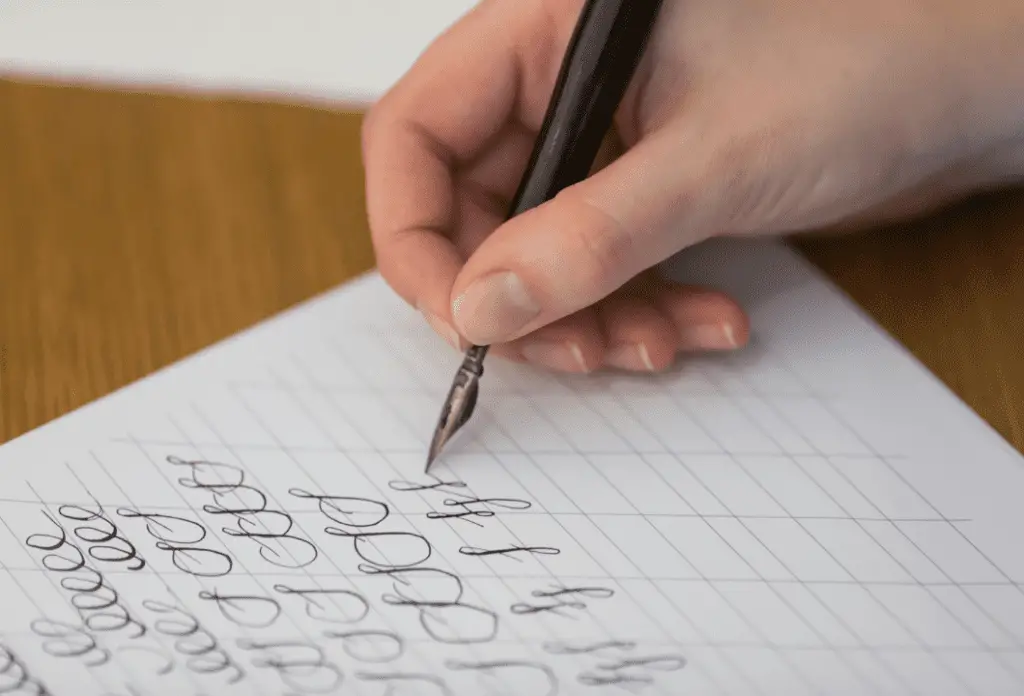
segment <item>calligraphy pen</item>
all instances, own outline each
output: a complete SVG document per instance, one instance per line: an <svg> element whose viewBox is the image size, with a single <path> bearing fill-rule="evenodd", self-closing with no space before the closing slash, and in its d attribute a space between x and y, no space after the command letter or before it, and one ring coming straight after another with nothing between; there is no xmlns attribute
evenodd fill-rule
<svg viewBox="0 0 1024 696"><path fill-rule="evenodd" d="M641 58L661 4L661 0L587 0L582 9L554 86L553 94L525 173L511 204L507 220L551 199L561 190L583 180L589 173L615 113ZM475 408L488 346L474 346L468 349L455 377L439 418L428 453L425 472L430 466L453 435L467 423Z"/></svg>

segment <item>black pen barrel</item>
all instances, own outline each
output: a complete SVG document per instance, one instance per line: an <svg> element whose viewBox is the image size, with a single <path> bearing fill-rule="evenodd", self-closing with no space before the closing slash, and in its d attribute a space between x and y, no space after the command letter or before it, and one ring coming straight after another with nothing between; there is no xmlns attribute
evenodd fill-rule
<svg viewBox="0 0 1024 696"><path fill-rule="evenodd" d="M587 0L578 19L552 92L550 104L539 132L524 176L510 206L508 217L514 217L551 199L561 190L581 181L588 175L621 100L641 59L661 5L661 0Z"/></svg>

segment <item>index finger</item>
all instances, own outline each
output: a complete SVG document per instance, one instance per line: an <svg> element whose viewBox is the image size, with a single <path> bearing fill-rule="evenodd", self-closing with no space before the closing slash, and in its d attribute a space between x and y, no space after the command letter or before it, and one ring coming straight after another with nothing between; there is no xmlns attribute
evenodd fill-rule
<svg viewBox="0 0 1024 696"><path fill-rule="evenodd" d="M457 222L454 171L459 164L473 158L513 117L535 118L535 114L522 112L533 103L543 103L543 96L528 95L548 78L545 52L553 28L543 0L484 0L433 42L404 77L370 110L363 127L363 149L368 215L379 271L392 288L409 303L450 323L450 291L464 260L449 238Z"/></svg>

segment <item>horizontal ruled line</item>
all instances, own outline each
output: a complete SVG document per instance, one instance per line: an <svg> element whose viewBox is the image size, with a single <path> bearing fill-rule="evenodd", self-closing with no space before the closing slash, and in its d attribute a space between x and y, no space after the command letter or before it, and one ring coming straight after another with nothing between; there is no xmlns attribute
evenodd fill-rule
<svg viewBox="0 0 1024 696"><path fill-rule="evenodd" d="M635 449L611 450L581 450L568 444L565 449L547 449L535 450L491 448L471 441L463 451L449 453L447 457L460 458L475 456L506 456L513 455L521 457L562 455L581 456L593 455L604 456L618 455L635 456L654 454L669 454L685 456L793 457L859 459L899 461L909 459L905 454L867 454L863 452L836 452L824 453L808 451L796 454L779 449L774 451L728 451L720 449L686 450L663 447L640 450ZM338 454L425 455L427 446L425 442L421 448L340 447L291 445L283 448L277 444L207 442L197 441L193 442L133 439L120 437L115 437L108 440L119 444L161 447L177 447L193 449L233 449L261 451L327 453Z"/></svg>
<svg viewBox="0 0 1024 696"><path fill-rule="evenodd" d="M626 581L675 582L712 585L721 584L828 586L942 588L949 587L972 588L1024 588L1024 581L975 581L971 582L896 580L860 580L781 578L766 579L749 577L743 578L643 575L592 575L560 574L559 580L584 581ZM503 573L499 576L492 574L457 573L461 580L486 580L500 582L507 579L524 581L551 580L550 574L540 569L536 575L517 573ZM302 572L305 578L358 580L363 579L393 582L387 578L354 571L350 574L307 572ZM226 575L219 578L224 580L243 577L267 577L278 578L293 574L296 569L288 567L277 571L253 571L242 574ZM135 571L124 569L105 568L102 574L114 576L145 576L149 573L144 570ZM12 573L37 574L50 572L40 568L4 566L4 571ZM184 571L161 568L159 575L200 578ZM452 570L445 564L439 564L438 568Z"/></svg>
<svg viewBox="0 0 1024 696"><path fill-rule="evenodd" d="M830 521L895 523L929 523L952 524L973 522L972 518L940 518L860 517L815 515L759 514L750 515L719 513L649 513L582 510L574 511L553 511L540 508L532 510L500 509L488 508L485 502L477 502L472 499L465 499L466 506L479 505L478 511L493 511L495 516L584 517L609 517L675 519L692 519ZM132 508L131 504L124 502L99 502L91 500L47 501L54 506L79 506L92 509L98 505L105 510L115 510L122 507ZM453 498L457 504L416 512L404 511L396 514L405 518L425 517L429 513L441 513L442 517L450 513L454 516L466 512L463 502ZM199 516L200 510L193 507L146 504L141 509L177 512L189 512ZM324 515L319 509L290 509L281 507L274 510L292 515ZM41 506L39 502L35 500L0 498L0 503ZM347 517L356 518L363 516L369 518L378 517L378 512L340 511ZM439 486L438 491L454 496L463 495L449 492ZM255 516L242 511L238 517Z"/></svg>
<svg viewBox="0 0 1024 696"><path fill-rule="evenodd" d="M731 641L698 642L690 641L670 641L653 637L632 637L621 638L622 642L635 643L637 648L718 649L725 650L780 650L798 652L875 653L880 651L907 654L979 654L1024 655L1024 649L1008 647L971 646L884 644L846 645L826 644L788 644L783 642ZM603 642L597 638L590 640L578 638L568 639L553 638L537 639L507 639L495 638L488 641L489 645L540 646L563 643L571 645ZM423 645L436 645L435 639L410 636L402 638L404 643ZM6 631L4 635L38 639L36 634L24 631ZM563 660L577 658L583 660L588 659L587 653L571 654L553 653ZM286 641L302 634L285 632L280 639Z"/></svg>

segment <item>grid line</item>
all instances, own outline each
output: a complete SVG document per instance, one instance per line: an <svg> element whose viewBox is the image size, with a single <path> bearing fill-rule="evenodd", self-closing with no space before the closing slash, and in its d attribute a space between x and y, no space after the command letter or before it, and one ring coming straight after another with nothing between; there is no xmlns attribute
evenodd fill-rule
<svg viewBox="0 0 1024 696"><path fill-rule="evenodd" d="M929 654L933 655L933 661L939 669L944 671L966 688L970 688L961 677L951 670L946 663L935 657L930 644L922 640L920 636L906 624L902 617L898 616L894 611L879 600L876 595L866 588L858 577L811 531L803 521L790 517L830 558L838 566L853 580L855 585L861 589L866 591L880 609L898 624L902 630L913 637ZM732 459L740 469L774 501L777 505L788 513L788 509L769 491L762 484L735 455ZM809 446L824 456L812 439L805 436L796 424L789 420L780 411L777 415L786 420L790 426L795 429ZM806 476L841 509L846 510L831 494L823 488L817 480L807 474L806 470L794 461L800 471ZM875 541L890 558L907 572L906 568L894 557L892 553L867 532L861 523L854 521L867 536ZM774 440L774 435L765 431L766 435ZM848 625L844 623L844 628L851 629ZM770 406L775 408L768 399ZM913 576L908 572L909 578Z"/></svg>
<svg viewBox="0 0 1024 696"><path fill-rule="evenodd" d="M867 439L858 432L857 428L839 414L824 400L814 397L815 401L849 430L851 434L891 472L913 491L916 496L935 512L938 517L946 522L948 527L961 537L989 562L1007 581L1011 580L992 560L987 558L967 536L911 483L893 467L891 462L880 454ZM1013 640L1018 647L1022 647L1021 641L1005 626L980 605L969 593L962 592L966 599L984 616ZM900 535L940 572L952 582L952 579L945 570L898 525L893 525ZM874 508L881 512L874 501L859 488L833 461L834 456L826 456L826 460L832 469L840 476ZM931 590L925 588L928 593L946 612L951 618L981 643L980 637L955 614L944 601ZM872 539L897 563L905 570L910 577L915 577L875 536L863 530ZM781 366L797 381L804 381L783 356L779 358ZM1024 675L1003 664L1004 669L1020 684L1024 687ZM1024 595L1024 589L1016 585L1016 589ZM781 412L779 417L786 417Z"/></svg>
<svg viewBox="0 0 1024 696"><path fill-rule="evenodd" d="M553 659L527 631L561 639L572 631L559 615L542 612L528 623L517 623L497 596L488 598L485 583L501 586L511 600L524 597L520 589L548 580L562 587L587 581L615 586L623 607L643 618L642 645L709 651L709 661L695 660L686 667L719 693L764 693L768 685L743 661L742 650L764 650L807 693L828 693L800 653L828 655L875 693L928 693L900 660L921 660L964 693L978 693L947 657L986 655L1018 685L1024 685L1024 638L986 608L973 589L1000 588L1024 595L1024 588L982 551L963 527L972 519L946 516L897 466L912 459L905 453L884 453L832 404L845 396L812 386L786 358L768 350L756 362L714 357L690 363L696 382L677 372L649 388L598 380L600 402L562 375L525 390L503 374L488 394L536 418L536 441L505 415L481 403L475 421L484 433L437 463L437 470L454 478L455 458L482 462L526 493L531 509L496 511L484 522L469 520L495 543L506 536L519 547L539 543L523 531L545 521L593 568L582 574L563 570L560 561L533 554L529 572L501 572L491 559L466 560L431 537L442 529L465 547L472 541L466 521L455 517L427 522L428 511L445 513L440 495L487 500L478 484L453 491L386 491L380 475L404 476L398 458L423 455L424 442L410 414L433 389L420 367L432 365L418 350L419 333L407 332L397 340L373 323L351 341L328 331L275 364L214 385L226 397L224 414L201 403L162 416L173 432L154 437L112 436L106 443L144 461L181 505L144 505L143 511L181 512L197 519L251 582L270 595L266 578L299 577L321 590L328 580L342 581L366 601L371 614L400 636L402 620L375 603L358 581L362 571L347 570L311 532L328 521L321 510L286 508L290 495L267 485L275 475L245 464L262 452L283 457L281 475L300 474L325 497L333 493L304 455L345 458L359 483L369 486L395 519L424 540L440 563L416 563L454 572L466 591L497 616L508 635L489 640L546 662ZM279 540L254 541L292 559L293 567L265 571L245 563L240 547L206 519L154 452L180 448L200 455L220 451L282 513L325 560L309 569ZM66 502L35 495L0 497L0 506L20 515L25 505L47 510L63 504L111 508L125 504L140 509L99 453L87 452L114 490L103 494L65 462L83 498ZM932 557L912 532L917 526L955 534L999 574L993 579L955 582L955 573ZM356 365L363 350L388 366L387 381L351 369L352 385L339 386L319 380L309 350ZM929 599L928 618L949 620L961 643L949 644L921 629L919 620L885 598L904 590ZM866 635L851 614L827 599L855 589L898 632ZM683 447L668 423L654 423L637 406L652 394L679 412L705 447ZM920 504L906 509L886 504L856 473L857 462L904 485ZM790 526L837 573L809 575L780 544ZM29 589L41 572L59 593L55 579L29 551L32 564L3 563L2 569L42 616L44 612ZM737 447L700 409L702 399L713 399L724 415L742 419L748 447ZM209 592L218 582L150 563L147 571L187 610L190 606L173 587L186 577ZM797 408L813 408L844 432L833 449L826 434L805 432ZM751 599L766 592L800 628L791 641ZM389 445L352 410L367 398L404 445ZM300 604L279 603L297 639L320 644L319 631L302 617ZM738 620L734 640L709 622L715 613L694 603L693 597L711 597ZM314 444L281 434L264 404L300 419ZM649 543L680 561L679 569L624 540L620 529L637 525ZM618 629L599 608L600 600L587 600L585 624L610 641ZM950 588L1009 642L994 642L942 588ZM595 429L595 442L587 442L555 412L565 406ZM254 443L234 442L230 419L236 412L252 422ZM874 550L899 573L870 573L858 551ZM811 491L832 514L801 514L813 508L779 485ZM428 666L432 637L402 636L415 649L409 656ZM364 542L393 567L386 545L342 537L339 542L356 550ZM787 389L766 388L750 370L764 367ZM645 485L657 487L670 497L644 502L636 497ZM936 570L931 580L914 568L909 549ZM488 648L467 644L464 656L485 662ZM711 543L736 556L738 567L712 555ZM735 472L732 489L722 489L723 476L715 461ZM102 566L103 575L119 578L140 573ZM667 694L672 675L647 685ZM187 427L187 410L201 423L202 434ZM585 663L573 657L561 671L580 671ZM567 485L566 475L579 475L583 490ZM0 520L15 541L20 541L4 512ZM759 463L779 460L785 470L759 468ZM631 471L647 481L622 486ZM757 506L742 497L749 493L765 503ZM101 690L115 690L94 673ZM856 539L834 536L847 527ZM694 530L693 539L669 530ZM262 516L255 524L272 535ZM222 645L236 661L239 650ZM393 501L418 501L422 509ZM186 672L199 691L205 685ZM368 457L384 468L371 471Z"/></svg>
<svg viewBox="0 0 1024 696"><path fill-rule="evenodd" d="M584 545L579 542L569 529L563 525L559 525L562 529L577 545L582 550L588 555L595 564L607 573L607 571L599 561L589 552ZM514 473L506 467L499 457L491 455L498 465L503 468L510 477L522 486L521 481L516 477ZM654 624L659 626L665 633L667 637L671 637L671 633L652 615L648 613L648 617ZM635 605L642 611L647 613L642 604L624 587L620 586L628 594ZM403 362L403 367L407 372L411 378L418 381L419 377L414 369L410 369L408 365ZM376 331L371 334L377 339L378 343L384 343ZM605 628L606 636L610 639L614 637L609 630ZM341 345L335 342L334 345L336 350L343 351ZM721 685L717 684L712 675L708 675L712 682L721 689ZM542 559L538 559L540 564L550 571ZM532 460L532 457L529 452L522 451L523 454ZM512 442L516 442L516 440L504 433ZM550 573L554 579L559 579L554 573ZM398 359L397 351L392 354ZM506 531L512 534L511 530L506 527ZM495 425L500 428L500 424L495 421ZM611 543L615 544L611 539L607 539ZM596 524L594 529L600 529ZM557 486L556 482L552 481L553 484ZM443 462L439 463L443 466ZM521 539L518 540L522 543Z"/></svg>
<svg viewBox="0 0 1024 696"><path fill-rule="evenodd" d="M808 630L818 636L824 647L828 648L832 647L818 629L811 624L788 600L776 591L769 585L778 600L784 604L794 615L800 619ZM740 553L735 548L732 543L721 534L713 525L707 524L714 534L747 565L749 569L757 575L759 580L764 581L764 577L761 572ZM775 552L762 541L744 521L738 520L752 538L756 539L773 558L795 578L799 581L798 575L779 559ZM676 458L695 480L701 482L704 488L722 507L731 512L731 508L693 472L691 468L677 455ZM709 439L717 444L721 454L727 453L727 449L695 418L691 418L698 428L702 429ZM834 614L829 607L823 607L852 635L856 635L845 623L842 619ZM847 664L855 673L870 684L877 690L879 688L877 684L871 684L870 680L860 674L854 665ZM649 433L660 441L662 440L653 429L648 429ZM686 497L682 492L677 490L677 494L686 502ZM676 397L670 392L668 397L678 404ZM633 414L638 423L643 423L642 419L637 414ZM632 407L625 404L621 405L632 413ZM740 612L733 605L732 609L742 616L744 615ZM649 466L649 462L641 455L641 459ZM673 544L680 554L685 556L679 548ZM751 623L750 618L744 617L747 624ZM651 467L653 471L660 476L660 473ZM608 426L615 427L610 421ZM670 483L662 478L666 485Z"/></svg>

